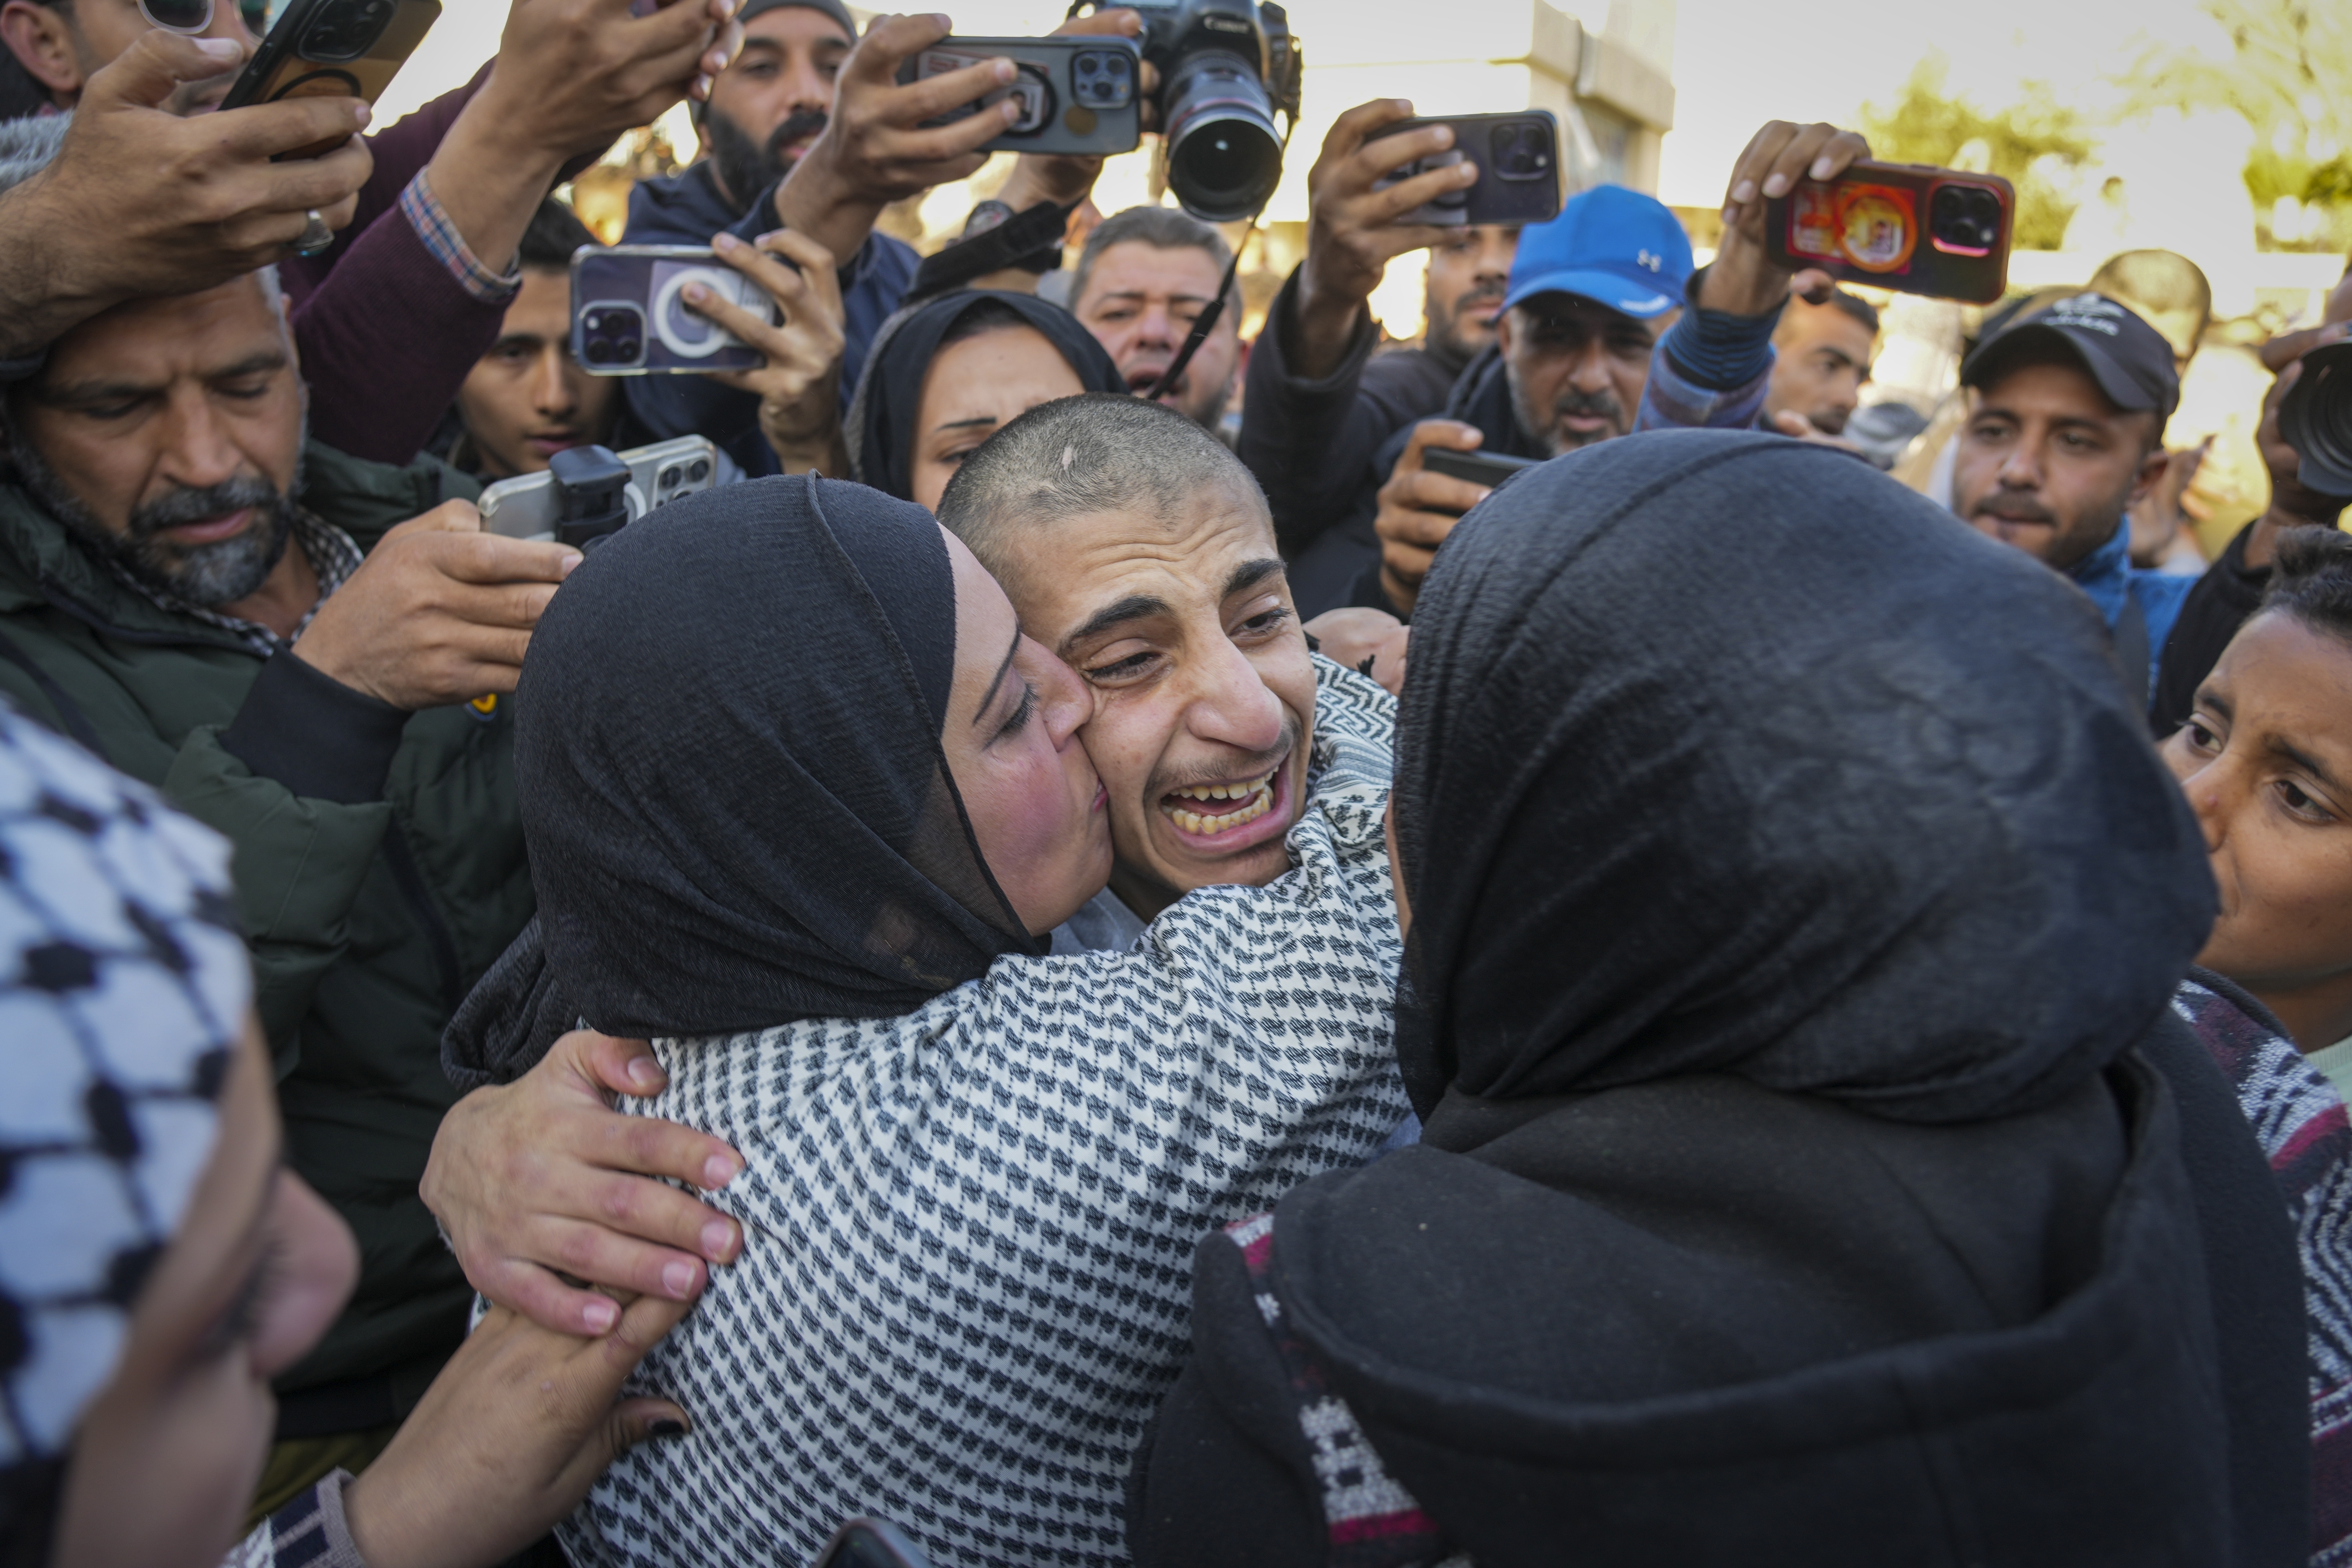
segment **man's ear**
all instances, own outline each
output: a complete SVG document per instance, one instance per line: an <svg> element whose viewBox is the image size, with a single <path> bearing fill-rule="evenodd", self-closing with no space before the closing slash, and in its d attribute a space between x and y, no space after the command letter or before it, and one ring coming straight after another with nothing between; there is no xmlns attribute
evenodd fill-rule
<svg viewBox="0 0 2352 1568"><path fill-rule="evenodd" d="M69 16L60 9L26 0L8 0L0 6L0 38L29 75L49 90L60 107L69 107L85 82Z"/></svg>
<svg viewBox="0 0 2352 1568"><path fill-rule="evenodd" d="M2140 462L2126 506L2136 507L2160 484L2171 460L2171 457L2159 439Z"/></svg>

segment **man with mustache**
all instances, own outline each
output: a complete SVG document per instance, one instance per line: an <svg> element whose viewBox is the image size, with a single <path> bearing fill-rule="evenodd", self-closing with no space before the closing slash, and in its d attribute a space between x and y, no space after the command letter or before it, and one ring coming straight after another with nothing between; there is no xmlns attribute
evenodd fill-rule
<svg viewBox="0 0 2352 1568"><path fill-rule="evenodd" d="M0 390L0 695L233 840L238 906L287 1119L288 1162L352 1225L365 1261L356 1295L320 1346L278 1379L278 1446L260 1500L271 1507L339 1467L357 1472L379 1451L465 1332L467 1293L415 1190L450 1090L438 1068L438 1036L457 999L529 918L534 904L513 790L508 705L534 624L579 552L481 532L470 481L429 458L402 468L365 462L305 437L307 397L272 268L189 294L125 300L57 337L38 372ZM160 925L119 940L147 944L175 969L185 933ZM63 784L48 810L69 823L79 809ZM52 988L77 994L98 982L60 970Z"/></svg>
<svg viewBox="0 0 2352 1568"><path fill-rule="evenodd" d="M1378 554L1362 568L1346 602L1409 617L1423 577L1454 522L1488 492L1487 487L1429 470L1422 456L1430 447L1545 459L1630 432L1648 391L1656 345L1679 318L1693 260L1689 241L1671 211L1653 197L1622 187L1604 184L1570 198L1557 219L1522 231L1494 342L1455 381L1442 415L1393 435L1377 455L1360 487L1373 493Z"/></svg>
<svg viewBox="0 0 2352 1568"><path fill-rule="evenodd" d="M1401 225L1398 216L1456 186L1466 165L1430 170L1384 188L1380 183L1408 164L1444 150L1451 134L1438 128L1378 138L1373 133L1412 115L1409 101L1381 100L1351 109L1337 120L1309 175L1310 212L1306 257L1279 293L1250 355L1239 451L1266 492L1302 610L1310 616L1346 601L1364 567L1377 553L1370 496L1360 492L1360 479L1381 445L1402 427L1442 410L1454 381L1492 342L1520 229ZM1418 346L1378 352L1382 334L1367 303L1391 258L1426 247L1424 334Z"/></svg>

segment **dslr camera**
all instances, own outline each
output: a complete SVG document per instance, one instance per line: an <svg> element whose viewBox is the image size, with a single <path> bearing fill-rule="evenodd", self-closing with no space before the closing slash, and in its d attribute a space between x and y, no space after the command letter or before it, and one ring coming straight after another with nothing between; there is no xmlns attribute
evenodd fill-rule
<svg viewBox="0 0 2352 1568"><path fill-rule="evenodd" d="M1299 112L1303 61L1298 42L1288 31L1286 13L1275 0L1122 0L1143 19L1142 54L1160 75L1156 104L1165 152L1168 184L1186 211L1207 222L1228 222L1250 217L1261 208L1279 182L1285 137L1276 132L1273 117L1278 110L1295 125Z"/></svg>
<svg viewBox="0 0 2352 1568"><path fill-rule="evenodd" d="M2303 356L2303 374L2288 392L2279 409L2280 434L2300 455L2299 478L2303 484L2328 497L2352 496L2352 340L2315 348Z"/></svg>

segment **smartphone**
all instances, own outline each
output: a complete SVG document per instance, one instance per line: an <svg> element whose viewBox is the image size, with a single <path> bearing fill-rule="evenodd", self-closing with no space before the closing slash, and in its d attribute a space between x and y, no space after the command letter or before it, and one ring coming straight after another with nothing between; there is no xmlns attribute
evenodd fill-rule
<svg viewBox="0 0 2352 1568"><path fill-rule="evenodd" d="M1465 451L1427 446L1422 452L1424 469L1492 489L1498 489L1520 472L1539 465L1539 460L1476 450Z"/></svg>
<svg viewBox="0 0 2352 1568"><path fill-rule="evenodd" d="M439 0L293 0L268 34L222 101L221 109L311 96L350 96L373 104L433 26L442 8ZM341 142L330 140L282 153L275 161L318 157L334 150Z"/></svg>
<svg viewBox="0 0 2352 1568"><path fill-rule="evenodd" d="M707 317L688 309L681 293L688 283L702 283L720 298L773 323L780 319L773 299L752 279L720 262L708 247L625 245L607 247L583 246L573 256L571 273L572 346L576 362L593 375L621 375L753 369L763 364L765 356Z"/></svg>
<svg viewBox="0 0 2352 1568"><path fill-rule="evenodd" d="M929 1559L894 1526L877 1519L854 1519L842 1525L812 1564L810 1568L929 1568Z"/></svg>
<svg viewBox="0 0 2352 1568"><path fill-rule="evenodd" d="M674 500L740 478L709 440L692 435L616 453L593 447L585 449L627 470L620 488L625 521L631 521ZM485 489L478 503L486 531L507 537L530 540L555 539L569 511L557 475L552 468L495 482Z"/></svg>
<svg viewBox="0 0 2352 1568"><path fill-rule="evenodd" d="M1003 134L983 144L982 151L1066 154L1109 154L1133 151L1140 142L1140 52L1135 41L1119 37L948 37L901 63L898 79L903 85L999 58L1013 58L1018 70L1013 82L924 123L932 126L950 124L1012 97L1020 102L1022 114Z"/></svg>
<svg viewBox="0 0 2352 1568"><path fill-rule="evenodd" d="M1548 221L1559 214L1561 202L1559 141L1557 119L1548 110L1532 110L1507 113L1407 119L1379 130L1368 141L1441 124L1454 128L1454 145L1445 152L1412 162L1375 182L1374 189L1387 188L1416 175L1470 159L1478 163L1479 179L1470 187L1451 192L1393 220L1400 225L1523 226Z"/></svg>
<svg viewBox="0 0 2352 1568"><path fill-rule="evenodd" d="M1843 280L1895 290L1977 303L1992 303L2004 294L2015 207L2014 188L2002 177L1932 167L1864 161L1856 163L1832 182L1802 181L1787 195L1767 203L1767 254L1774 263L1792 268L1821 268Z"/></svg>

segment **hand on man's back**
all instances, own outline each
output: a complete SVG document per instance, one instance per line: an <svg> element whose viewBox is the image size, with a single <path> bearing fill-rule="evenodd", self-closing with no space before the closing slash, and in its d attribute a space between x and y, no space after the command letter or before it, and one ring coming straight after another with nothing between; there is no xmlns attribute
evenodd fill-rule
<svg viewBox="0 0 2352 1568"><path fill-rule="evenodd" d="M513 691L531 631L562 579L583 558L577 550L551 542L518 541L484 532L472 503L454 500L390 531L350 579L325 601L293 647L295 655L345 685L409 711Z"/></svg>

